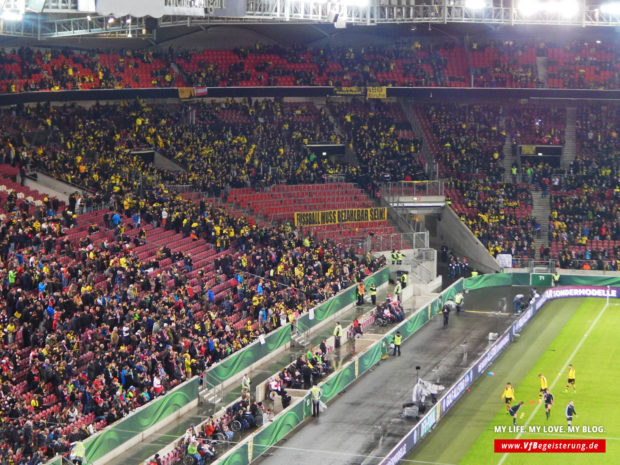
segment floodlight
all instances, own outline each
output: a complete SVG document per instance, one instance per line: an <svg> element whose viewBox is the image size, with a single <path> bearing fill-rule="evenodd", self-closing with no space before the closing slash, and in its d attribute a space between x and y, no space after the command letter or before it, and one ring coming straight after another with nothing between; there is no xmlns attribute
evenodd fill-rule
<svg viewBox="0 0 620 465"><path fill-rule="evenodd" d="M479 10L483 9L487 7L486 2L486 0L465 0L465 7L472 10Z"/></svg>
<svg viewBox="0 0 620 465"><path fill-rule="evenodd" d="M92 17L89 15L87 15L86 18L88 22L92 21Z"/></svg>
<svg viewBox="0 0 620 465"><path fill-rule="evenodd" d="M570 18L574 17L578 14L579 8L576 0L565 0L559 3L560 9L560 14L565 18Z"/></svg>
<svg viewBox="0 0 620 465"><path fill-rule="evenodd" d="M355 7L364 8L370 6L370 0L340 0L340 4L344 6L348 6Z"/></svg>
<svg viewBox="0 0 620 465"><path fill-rule="evenodd" d="M19 21L23 20L24 15L22 11L17 10L13 10L9 9L10 10L3 10L1 14L0 13L0 18L5 21Z"/></svg>
<svg viewBox="0 0 620 465"><path fill-rule="evenodd" d="M535 0L520 0L519 5L518 3L518 8L521 14L526 15L526 16L535 14L539 6L539 3Z"/></svg>
<svg viewBox="0 0 620 465"><path fill-rule="evenodd" d="M601 5L600 10L603 13L613 15L620 15L620 2L609 2L611 3L606 3Z"/></svg>
<svg viewBox="0 0 620 465"><path fill-rule="evenodd" d="M522 15L529 16L542 12L554 14L558 14L566 18L570 18L577 15L579 8L576 0L554 0L542 2L535 0L520 0L518 8Z"/></svg>
<svg viewBox="0 0 620 465"><path fill-rule="evenodd" d="M107 24L113 24L115 22L115 18L114 17L110 17L107 22L109 23Z"/></svg>

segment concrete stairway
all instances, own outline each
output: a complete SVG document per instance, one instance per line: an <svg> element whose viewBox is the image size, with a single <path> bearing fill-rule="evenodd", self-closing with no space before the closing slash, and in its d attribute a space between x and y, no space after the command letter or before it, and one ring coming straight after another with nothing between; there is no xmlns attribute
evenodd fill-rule
<svg viewBox="0 0 620 465"><path fill-rule="evenodd" d="M427 174L430 179L438 179L438 167L433 155L430 151L431 144L427 140L423 129L418 119L413 105L411 101L407 101L403 99L399 99L399 102L402 109L416 136L422 139L423 141L421 152L427 163Z"/></svg>
<svg viewBox="0 0 620 465"><path fill-rule="evenodd" d="M511 169L514 162L518 162L517 157L513 156L512 151L512 142L510 134L507 133L505 141L503 148L503 154L504 158L503 160L504 174L504 178L505 182L512 182Z"/></svg>
<svg viewBox="0 0 620 465"><path fill-rule="evenodd" d="M576 157L576 107L567 107L565 138L565 144L562 152L561 165L562 168L568 168L575 159Z"/></svg>
<svg viewBox="0 0 620 465"><path fill-rule="evenodd" d="M550 208L551 210L550 202L550 198L547 194L544 198L539 190L532 192L533 201L532 215L541 226L540 236L535 238L535 244L536 256L539 260L538 250L542 244L546 248L549 244L548 240L549 222Z"/></svg>
<svg viewBox="0 0 620 465"><path fill-rule="evenodd" d="M541 86L547 88L548 68L548 59L545 55L545 57L536 57L537 77L539 81Z"/></svg>
<svg viewBox="0 0 620 465"><path fill-rule="evenodd" d="M329 108L328 104L322 104L315 102L315 104L319 110L323 110L335 132L340 138L344 143L345 139L345 135L336 118L332 113Z"/></svg>

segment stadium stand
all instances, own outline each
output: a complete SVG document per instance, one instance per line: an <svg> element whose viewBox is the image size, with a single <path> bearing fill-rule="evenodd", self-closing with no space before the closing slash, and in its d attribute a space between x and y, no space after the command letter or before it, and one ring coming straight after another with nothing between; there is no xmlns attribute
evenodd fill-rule
<svg viewBox="0 0 620 465"><path fill-rule="evenodd" d="M553 183L551 200L552 208L550 219L549 238L551 245L551 255L557 258L563 268L608 269L617 270L620 247L620 234L617 221L619 189L616 160L619 145L616 124L620 115L620 108L615 105L583 105L577 109L576 131L578 150L578 156L567 172L559 174L557 183Z"/></svg>
<svg viewBox="0 0 620 465"><path fill-rule="evenodd" d="M332 101L322 108L311 102L291 102L275 98L225 100L166 106L139 101L89 106L39 104L2 110L0 134L0 253L2 352L2 384L0 457L20 459L36 453L43 457L68 451L68 444L106 426L213 364L379 268L382 263L361 252L377 248L372 238L399 234L386 220L294 228L294 212L373 206L374 182L426 179L421 134L416 134L398 103L360 100ZM550 87L618 88L617 46L574 43L563 46L524 43L426 44L412 42L386 47L316 49L259 45L251 49L184 51L75 51L25 48L0 52L0 91L12 93L41 90L199 86L468 86L472 75L475 87L539 87L536 56L547 55ZM580 106L577 116L578 158L565 173L545 165L521 166L525 175L521 183L504 181L503 148L508 132L516 144L564 144L567 113L563 107L506 104L416 106L416 115L442 178L450 179L445 188L451 207L493 255L509 253L518 258L533 258L537 220L532 217L532 188L551 180L550 255L564 267L619 269L620 239L617 220L619 188L616 163L618 106ZM20 184L25 168L41 171L86 189L90 193L63 203ZM346 164L310 153L307 144L320 141L348 144L360 164ZM142 147L153 147L186 169L182 172L161 171L134 153ZM341 175L349 182L324 183L330 175ZM224 433L232 415L214 427ZM183 196L169 186L190 187ZM353 184L361 183L371 195Z"/></svg>
<svg viewBox="0 0 620 465"><path fill-rule="evenodd" d="M506 87L529 88L542 87L537 76L536 60L537 48L531 44L519 44L511 41L500 43L494 42L482 43L475 41L470 44L469 52L471 59L471 71L473 75L473 87Z"/></svg>
<svg viewBox="0 0 620 465"><path fill-rule="evenodd" d="M69 443L117 419L240 348L267 331L343 289L380 265L366 256L360 262L345 249L309 239L301 241L288 226L261 229L206 202L186 200L158 189L143 189L142 197L114 187L131 185L127 170L110 171L106 183L90 185L115 195L109 198L114 210L98 210L75 216L67 210L56 216L47 216L41 207L32 216L9 205L2 223L3 292L6 303L2 313L5 332L4 353L7 359L3 384L7 397L2 408L9 419L4 425L5 455L18 457L36 452L47 456L67 450ZM72 169L76 179L88 181L96 170L81 178L78 165L63 164L65 171ZM264 276L274 276L288 286L278 286ZM32 434L40 438L32 443L25 440ZM31 433L20 433L25 426Z"/></svg>
<svg viewBox="0 0 620 465"><path fill-rule="evenodd" d="M20 48L0 52L0 92L45 91L67 89L94 89L201 86L216 87L247 86L342 86L470 87L489 87L513 87L522 88L545 87L538 79L536 56L547 55L547 88L600 88L617 89L619 85L618 48L616 44L600 44L574 41L564 45L513 41L472 42L466 47L451 42L425 43L407 41L390 46L369 46L361 48L331 47L314 49L295 45L287 47L259 44L251 48L228 50L170 50L74 51L69 50Z"/></svg>
<svg viewBox="0 0 620 465"><path fill-rule="evenodd" d="M359 100L354 100L348 103L331 102L329 106L330 112L336 117L359 160L359 175L368 177L376 181L397 181L404 180L425 179L425 159L420 153L422 140L414 134L411 126L398 103L367 102Z"/></svg>

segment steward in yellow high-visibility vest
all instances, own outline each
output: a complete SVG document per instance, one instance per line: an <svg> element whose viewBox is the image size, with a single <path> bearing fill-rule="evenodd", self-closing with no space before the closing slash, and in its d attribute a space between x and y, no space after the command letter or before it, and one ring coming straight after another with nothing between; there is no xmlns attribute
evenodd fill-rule
<svg viewBox="0 0 620 465"><path fill-rule="evenodd" d="M461 306L463 302L464 298L463 294L460 292L458 292L455 296L454 301L456 305L456 309L457 313L461 311Z"/></svg>
<svg viewBox="0 0 620 465"><path fill-rule="evenodd" d="M393 346L394 344L393 355L394 356L398 355L399 357L401 355L401 351L400 347L402 342L402 336L400 332L398 332L394 335Z"/></svg>
<svg viewBox="0 0 620 465"><path fill-rule="evenodd" d="M342 335L342 327L339 321L337 323L333 333L335 341L334 347L339 349Z"/></svg>
<svg viewBox="0 0 620 465"><path fill-rule="evenodd" d="M373 305L376 305L376 285L373 283L375 282L371 282L369 289L369 292L371 299Z"/></svg>

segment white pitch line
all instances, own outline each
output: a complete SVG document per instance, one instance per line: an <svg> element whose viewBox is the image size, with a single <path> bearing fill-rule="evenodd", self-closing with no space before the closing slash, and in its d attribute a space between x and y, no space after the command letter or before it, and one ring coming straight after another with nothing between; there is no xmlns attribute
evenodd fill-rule
<svg viewBox="0 0 620 465"><path fill-rule="evenodd" d="M553 381L549 389L551 391L561 376L565 371L569 363L575 356L587 338L590 333L596 325L609 305L609 302L607 302L599 313L586 332L582 337L577 345L562 367L558 374ZM536 406L528 418L524 426L527 427L540 407L541 403L537 403ZM508 456L508 453L504 453L497 465L502 465ZM516 437L518 440L522 435L523 433L519 433Z"/></svg>

